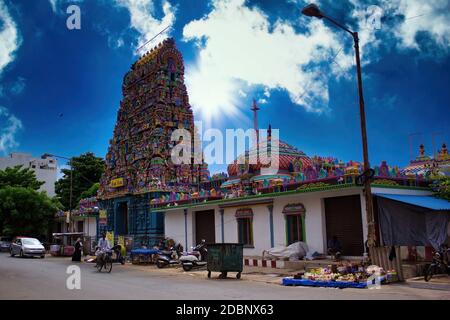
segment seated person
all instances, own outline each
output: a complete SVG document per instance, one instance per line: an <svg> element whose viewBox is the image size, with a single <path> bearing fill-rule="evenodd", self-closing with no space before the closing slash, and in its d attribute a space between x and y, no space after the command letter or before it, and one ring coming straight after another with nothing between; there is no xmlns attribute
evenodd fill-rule
<svg viewBox="0 0 450 320"><path fill-rule="evenodd" d="M340 242L337 237L337 236L334 235L331 240L328 241L327 251L329 255L330 255L335 259L339 259L340 255L341 255L342 247Z"/></svg>

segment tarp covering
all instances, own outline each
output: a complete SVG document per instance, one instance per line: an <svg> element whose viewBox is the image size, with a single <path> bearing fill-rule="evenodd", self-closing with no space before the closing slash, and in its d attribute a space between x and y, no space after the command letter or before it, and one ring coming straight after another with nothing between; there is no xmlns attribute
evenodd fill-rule
<svg viewBox="0 0 450 320"><path fill-rule="evenodd" d="M432 196L426 196L406 195L390 194L376 193L377 196L385 198L410 204L421 207L426 208L433 210L450 210L450 202L444 199L440 199Z"/></svg>
<svg viewBox="0 0 450 320"><path fill-rule="evenodd" d="M308 250L308 246L303 242L296 242L286 247L279 246L263 251L263 258L274 259L282 259L287 258L291 261L297 261L303 258L307 254Z"/></svg>
<svg viewBox="0 0 450 320"><path fill-rule="evenodd" d="M383 196L378 195L379 219L381 236L384 245L389 246L430 246L439 250L439 246L446 241L447 235L447 227L450 220L450 211L438 211L406 203L393 200Z"/></svg>

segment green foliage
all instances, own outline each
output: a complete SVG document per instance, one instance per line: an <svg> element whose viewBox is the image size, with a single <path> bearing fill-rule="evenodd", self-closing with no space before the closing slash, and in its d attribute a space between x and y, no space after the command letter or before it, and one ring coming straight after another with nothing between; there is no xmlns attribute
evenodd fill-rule
<svg viewBox="0 0 450 320"><path fill-rule="evenodd" d="M59 207L57 200L49 198L45 192L38 192L35 190L21 186L3 186L0 190L0 233L9 236L23 235L30 236L39 236L46 235L53 221L53 218Z"/></svg>
<svg viewBox="0 0 450 320"><path fill-rule="evenodd" d="M439 180L434 184L432 185L434 192L435 196L445 199L450 201L450 177L446 177Z"/></svg>
<svg viewBox="0 0 450 320"><path fill-rule="evenodd" d="M94 184L99 182L105 168L105 164L102 158L96 157L93 153L89 152L76 157L73 157L68 164L69 166L73 167L73 191L72 208L75 208L79 201L79 200L83 198L83 193L89 190ZM71 170L70 169L63 169L62 171L65 176L56 182L55 187L55 191L62 204L66 210L70 209L70 182Z"/></svg>
<svg viewBox="0 0 450 320"><path fill-rule="evenodd" d="M87 198L93 197L97 196L97 193L100 186L100 183L94 183L90 188L82 193L81 196L82 199Z"/></svg>
<svg viewBox="0 0 450 320"><path fill-rule="evenodd" d="M28 168L24 168L21 166L17 166L13 167L9 167L4 170L0 170L0 189L7 186L14 187L20 187L29 188L34 190L38 190L44 183L36 180L36 177L34 171Z"/></svg>

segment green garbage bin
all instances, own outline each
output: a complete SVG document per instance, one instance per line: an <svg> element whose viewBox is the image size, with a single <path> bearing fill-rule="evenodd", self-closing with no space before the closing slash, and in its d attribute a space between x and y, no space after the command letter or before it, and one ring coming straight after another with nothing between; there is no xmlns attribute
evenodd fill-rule
<svg viewBox="0 0 450 320"><path fill-rule="evenodd" d="M208 252L207 255L207 264L208 278L212 277L211 276L211 272L221 272L219 278L223 279L227 277L227 272L237 272L236 278L240 279L243 268L243 244L233 243L216 243L214 244L208 244L207 247Z"/></svg>

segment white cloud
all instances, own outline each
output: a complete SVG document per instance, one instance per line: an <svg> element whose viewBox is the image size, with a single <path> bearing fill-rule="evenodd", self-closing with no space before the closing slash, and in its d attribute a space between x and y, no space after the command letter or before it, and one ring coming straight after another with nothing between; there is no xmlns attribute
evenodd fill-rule
<svg viewBox="0 0 450 320"><path fill-rule="evenodd" d="M52 10L55 14L58 14L65 13L67 8L61 8L61 6L63 3L67 5L67 7L75 3L80 3L84 1L85 0L49 0Z"/></svg>
<svg viewBox="0 0 450 320"><path fill-rule="evenodd" d="M443 49L447 51L450 47L450 0L436 0L432 1L414 0L380 0L376 1L358 0L350 0L355 7L352 13L353 17L364 16L364 12L366 12L370 5L377 5L383 11L380 35L388 33L392 33L399 41L399 49L404 49L406 48L420 50L420 46L417 42L416 37L420 32L425 32ZM376 37L376 29L366 28L364 19L359 19L358 25L361 41L363 46L367 46L368 51L376 49L382 40ZM402 19L393 19L397 16Z"/></svg>
<svg viewBox="0 0 450 320"><path fill-rule="evenodd" d="M268 100L264 98L260 98L258 101L259 104L267 104L268 102Z"/></svg>
<svg viewBox="0 0 450 320"><path fill-rule="evenodd" d="M64 176L64 172L63 174L62 170L66 169L70 170L70 166L66 164L59 165L58 163L57 168L57 180L62 179Z"/></svg>
<svg viewBox="0 0 450 320"><path fill-rule="evenodd" d="M57 11L57 4L58 0L49 0L50 4L52 8L52 10L55 14Z"/></svg>
<svg viewBox="0 0 450 320"><path fill-rule="evenodd" d="M15 52L19 47L21 43L21 38L18 30L16 24L12 18L4 1L0 0L0 40L0 75L5 67L15 59Z"/></svg>
<svg viewBox="0 0 450 320"><path fill-rule="evenodd" d="M175 10L167 0L162 3L163 18L159 19L155 17L155 8L153 0L115 0L116 4L127 9L130 13L131 27L138 31L140 35L138 41L138 48L148 41L164 29L172 26L175 20ZM167 36L170 32L170 28L168 28L162 33L160 37Z"/></svg>
<svg viewBox="0 0 450 320"><path fill-rule="evenodd" d="M10 90L13 95L19 95L25 90L26 84L26 79L22 77L18 77L17 79L12 85L10 89Z"/></svg>
<svg viewBox="0 0 450 320"><path fill-rule="evenodd" d="M403 47L418 49L420 49L416 39L417 34L420 32L427 32L440 47L448 50L450 46L450 0L435 0L431 1L413 0L397 0L398 2L396 13L404 16L405 20L401 22L394 32L396 36L400 39Z"/></svg>
<svg viewBox="0 0 450 320"><path fill-rule="evenodd" d="M17 118L13 115L9 113L8 109L4 108L5 107L0 106L0 153L7 153L9 149L15 148L18 144L16 141L16 135L19 130L23 128L22 122Z"/></svg>
<svg viewBox="0 0 450 320"><path fill-rule="evenodd" d="M305 19L308 34L297 34L290 22L278 21L271 25L266 14L256 7L248 8L244 0L213 0L212 11L204 18L190 22L184 27L183 36L186 41L195 41L200 48L196 63L187 67L186 80L193 108L201 112L206 119L223 113L234 113L239 99L239 91L243 85L263 85L267 90L282 89L288 92L293 102L304 107L307 111L320 112L328 109L328 77L313 67L325 61L330 64L330 59L342 46L335 33L330 32L321 21L314 19ZM351 60L342 51L341 58ZM346 69L352 63L343 65Z"/></svg>
<svg viewBox="0 0 450 320"><path fill-rule="evenodd" d="M242 97L244 98L248 96L247 95L242 89L239 89L238 94Z"/></svg>

